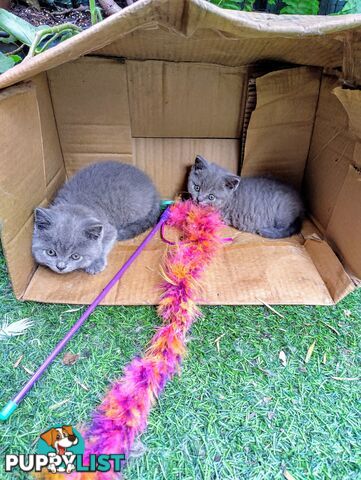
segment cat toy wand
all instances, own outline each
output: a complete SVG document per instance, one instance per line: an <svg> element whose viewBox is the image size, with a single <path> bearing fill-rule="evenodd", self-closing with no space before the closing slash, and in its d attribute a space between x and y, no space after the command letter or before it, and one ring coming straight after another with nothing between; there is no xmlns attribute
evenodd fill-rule
<svg viewBox="0 0 361 480"><path fill-rule="evenodd" d="M73 326L59 343L55 347L43 363L24 386L3 408L0 412L0 421L6 421L17 408L22 401L49 366L81 327L91 314L112 288L122 277L126 271L139 255L155 235L162 227L168 218L169 214L169 205L174 202L163 202L167 207L162 214L158 222L145 238L143 241L101 292L92 302Z"/></svg>

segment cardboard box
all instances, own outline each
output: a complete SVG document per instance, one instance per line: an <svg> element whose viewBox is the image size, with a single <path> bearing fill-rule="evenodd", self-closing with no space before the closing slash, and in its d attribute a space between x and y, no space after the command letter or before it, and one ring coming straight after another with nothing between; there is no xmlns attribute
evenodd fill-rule
<svg viewBox="0 0 361 480"><path fill-rule="evenodd" d="M224 247L205 277L204 304L334 304L354 289L361 277L361 146L361 92L351 87L361 83L360 69L357 63L360 41L361 15L322 17L278 16L221 10L202 0L143 0L46 52L17 66L0 76L0 197L1 239L14 292L18 299L66 303L89 303L103 287L140 242L142 237L117 244L110 255L108 269L94 277L81 272L61 276L34 264L30 250L34 208L49 203L62 183L80 168L96 161L113 159L137 165L151 176L164 198L171 198L184 190L187 172L197 153L241 175L272 174L291 183L304 192L309 212L300 235L276 241L229 229L224 234L234 236L234 242ZM156 304L159 297L159 266L165 246L159 239L155 239L104 301L108 304Z"/></svg>

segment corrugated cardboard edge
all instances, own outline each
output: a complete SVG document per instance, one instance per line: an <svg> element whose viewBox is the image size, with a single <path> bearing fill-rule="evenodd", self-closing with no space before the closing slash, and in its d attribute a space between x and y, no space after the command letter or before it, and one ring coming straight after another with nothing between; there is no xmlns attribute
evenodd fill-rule
<svg viewBox="0 0 361 480"><path fill-rule="evenodd" d="M189 38L197 29L212 29L237 38L247 37L262 38L281 37L285 38L310 37L317 37L350 31L361 27L361 14L338 16L303 16L295 15L279 16L275 15L232 11L221 9L203 0L140 0L140 1L47 51L35 57L29 59L14 67L0 76L0 89L29 78L41 72L88 54L109 44L119 38L137 29L161 25L171 29Z"/></svg>

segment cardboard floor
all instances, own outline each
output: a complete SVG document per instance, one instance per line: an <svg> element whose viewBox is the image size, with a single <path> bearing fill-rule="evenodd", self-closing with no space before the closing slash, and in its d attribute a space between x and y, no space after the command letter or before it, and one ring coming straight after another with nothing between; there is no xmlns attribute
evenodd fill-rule
<svg viewBox="0 0 361 480"><path fill-rule="evenodd" d="M242 233L230 228L225 228L224 235L234 237L233 243L225 245L206 273L204 279L204 289L198 303L230 305L235 304L259 304L263 302L271 304L316 304L329 305L335 303L329 289L309 253L312 249L306 248L305 235L312 231L309 221L305 226L302 234L283 240L268 240L252 234ZM23 295L23 299L45 302L82 304L90 303L118 270L142 240L143 235L129 241L119 242L110 254L108 267L101 273L95 276L91 276L83 272L76 272L61 276L46 268L38 267ZM161 281L159 266L167 246L156 236L102 303L112 305L116 304L131 305L152 305L158 303L160 291L159 286Z"/></svg>

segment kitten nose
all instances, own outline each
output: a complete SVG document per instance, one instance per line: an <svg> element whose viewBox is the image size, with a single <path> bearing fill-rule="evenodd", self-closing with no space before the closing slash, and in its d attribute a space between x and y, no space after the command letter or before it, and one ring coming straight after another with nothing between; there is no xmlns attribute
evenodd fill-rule
<svg viewBox="0 0 361 480"><path fill-rule="evenodd" d="M66 266L64 262L57 262L57 264L56 265L59 271L63 271L64 270Z"/></svg>

